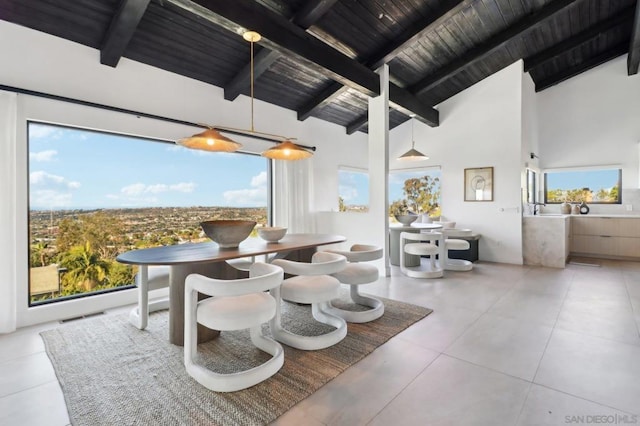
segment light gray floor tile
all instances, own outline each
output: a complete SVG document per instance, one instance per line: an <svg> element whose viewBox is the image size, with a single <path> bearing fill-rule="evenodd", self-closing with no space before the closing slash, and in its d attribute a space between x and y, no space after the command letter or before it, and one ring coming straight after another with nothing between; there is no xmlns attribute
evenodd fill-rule
<svg viewBox="0 0 640 426"><path fill-rule="evenodd" d="M490 314L485 314L445 351L445 353L457 358L527 380L532 380L537 369L552 331L552 327L536 324L528 321L518 320Z"/></svg>
<svg viewBox="0 0 640 426"><path fill-rule="evenodd" d="M63 395L58 382L54 381L0 398L0 425L51 426L63 426L69 424L69 420Z"/></svg>
<svg viewBox="0 0 640 426"><path fill-rule="evenodd" d="M514 425L523 405L530 383L444 355L442 355L421 374L392 402L377 415L370 424L383 426L420 425Z"/></svg>
<svg viewBox="0 0 640 426"><path fill-rule="evenodd" d="M561 329L632 344L640 345L640 339L631 304L629 300L586 298L570 298L568 294L556 323L557 328Z"/></svg>
<svg viewBox="0 0 640 426"><path fill-rule="evenodd" d="M406 340L426 348L442 352L461 335L481 316L483 312L466 309L453 306L443 306L436 309L427 317L413 325L398 335L398 338Z"/></svg>
<svg viewBox="0 0 640 426"><path fill-rule="evenodd" d="M640 422L640 418L634 417L634 415L551 389L537 385L532 385L518 422L518 426L553 426L565 424L624 424L623 421L633 424Z"/></svg>
<svg viewBox="0 0 640 426"><path fill-rule="evenodd" d="M296 406L294 410L304 413L312 419L331 425L364 425L369 421L386 405L390 402L421 372L440 354L397 338L393 338L366 358L350 368Z"/></svg>
<svg viewBox="0 0 640 426"><path fill-rule="evenodd" d="M640 397L640 347L556 329L552 335L534 381L536 383L627 412L638 414Z"/></svg>
<svg viewBox="0 0 640 426"><path fill-rule="evenodd" d="M0 397L12 394L18 392L40 385L57 380L55 373L48 357L43 351L35 354L13 359L0 363Z"/></svg>
<svg viewBox="0 0 640 426"><path fill-rule="evenodd" d="M537 269L532 271L515 284L512 290L522 290L534 293L558 296L564 296L568 290L571 284L571 279L574 273L565 269L558 269L559 272L552 271L548 268L544 268L544 272Z"/></svg>
<svg viewBox="0 0 640 426"><path fill-rule="evenodd" d="M488 313L517 319L548 326L554 326L561 308L563 302L564 296L541 293L537 293L519 289L517 290L512 290L501 298L498 302L489 309Z"/></svg>
<svg viewBox="0 0 640 426"><path fill-rule="evenodd" d="M45 351L44 344L38 333L31 331L21 331L15 333L0 335L0 363L6 361L28 355Z"/></svg>

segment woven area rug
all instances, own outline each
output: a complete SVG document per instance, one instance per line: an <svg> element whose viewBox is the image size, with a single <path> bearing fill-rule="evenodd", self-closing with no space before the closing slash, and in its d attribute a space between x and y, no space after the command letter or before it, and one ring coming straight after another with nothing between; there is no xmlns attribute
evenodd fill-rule
<svg viewBox="0 0 640 426"><path fill-rule="evenodd" d="M183 363L183 349L168 342L168 310L151 314L147 330L138 330L128 322L128 315L105 315L84 320L41 333L64 394L72 425L261 425L270 423L296 404L401 331L433 311L426 308L382 298L385 304L385 315L378 320L364 324L348 324L348 336L337 345L318 351L302 351L285 346L285 362L283 368L270 379L246 390L230 393L215 393L201 386L186 374ZM219 372L230 372L257 365L269 357L248 343L248 332L224 332L216 340L199 345L199 350L208 367ZM311 320L310 307L286 303L282 318L285 326L302 334L313 335L322 333L326 327Z"/></svg>

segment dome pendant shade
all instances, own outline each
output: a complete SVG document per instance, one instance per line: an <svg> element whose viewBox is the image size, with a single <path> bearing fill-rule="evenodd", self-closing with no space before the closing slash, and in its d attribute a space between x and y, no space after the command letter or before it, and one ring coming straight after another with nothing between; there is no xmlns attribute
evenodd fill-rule
<svg viewBox="0 0 640 426"><path fill-rule="evenodd" d="M414 161L427 160L430 158L429 157L413 148L408 151L399 157L398 160L407 161Z"/></svg>
<svg viewBox="0 0 640 426"><path fill-rule="evenodd" d="M261 155L268 158L278 160L298 160L303 159L310 158L313 154L288 140L285 140L277 145L264 151Z"/></svg>
<svg viewBox="0 0 640 426"><path fill-rule="evenodd" d="M176 143L187 148L213 152L234 152L243 146L239 143L234 141L221 134L216 129L207 129L207 130L189 137L178 140Z"/></svg>

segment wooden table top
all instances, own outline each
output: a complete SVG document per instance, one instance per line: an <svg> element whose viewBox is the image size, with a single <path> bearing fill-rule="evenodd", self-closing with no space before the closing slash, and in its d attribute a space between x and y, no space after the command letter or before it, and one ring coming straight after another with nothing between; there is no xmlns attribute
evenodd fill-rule
<svg viewBox="0 0 640 426"><path fill-rule="evenodd" d="M142 265L175 265L193 263L203 263L221 261L237 258L261 255L265 254L297 250L347 241L345 237L340 235L320 234L288 234L277 243L270 243L258 238L249 238L239 244L239 248L227 248L221 249L215 242L181 244L128 251L117 256L116 260L120 263Z"/></svg>

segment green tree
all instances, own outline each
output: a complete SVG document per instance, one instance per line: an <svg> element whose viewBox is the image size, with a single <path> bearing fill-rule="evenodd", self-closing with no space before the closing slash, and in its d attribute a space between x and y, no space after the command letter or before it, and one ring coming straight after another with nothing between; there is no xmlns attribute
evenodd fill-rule
<svg viewBox="0 0 640 426"><path fill-rule="evenodd" d="M102 259L92 248L88 241L83 245L74 246L60 257L60 266L67 269L63 276L63 284L66 290L72 293L92 290L106 281L109 271L109 262Z"/></svg>
<svg viewBox="0 0 640 426"><path fill-rule="evenodd" d="M343 197L339 196L338 200L339 204L339 212L346 212L347 210Z"/></svg>

